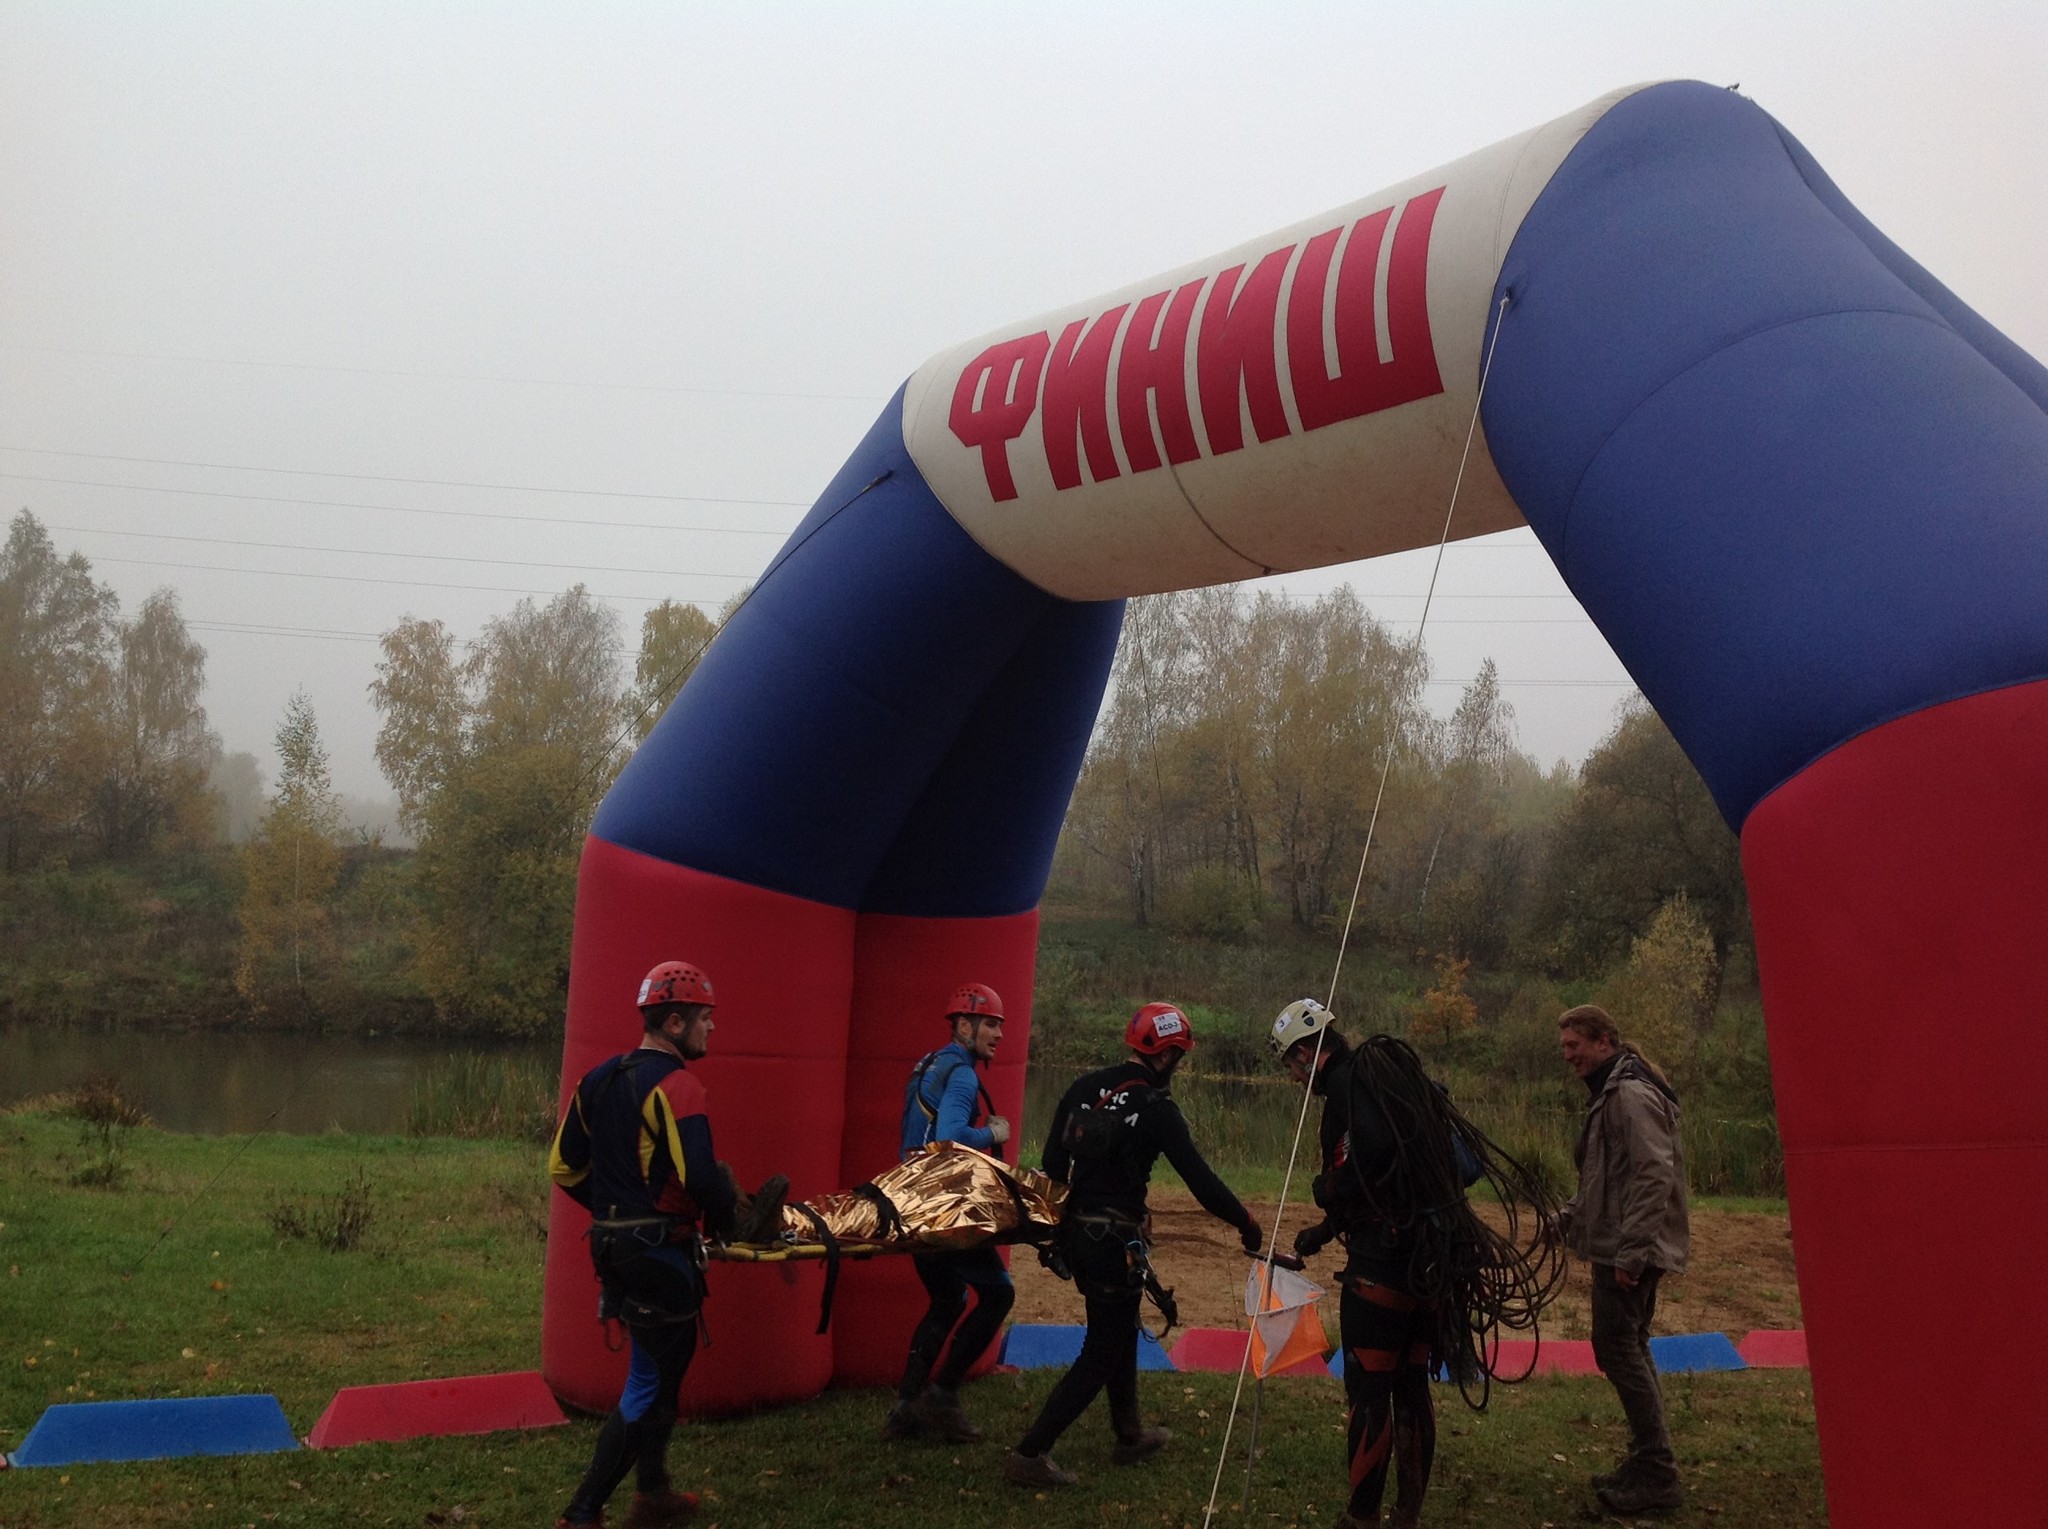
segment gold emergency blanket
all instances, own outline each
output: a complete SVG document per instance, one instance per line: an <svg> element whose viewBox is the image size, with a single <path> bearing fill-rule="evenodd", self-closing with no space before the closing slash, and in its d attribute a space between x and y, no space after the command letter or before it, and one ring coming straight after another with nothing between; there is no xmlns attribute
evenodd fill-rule
<svg viewBox="0 0 2048 1529"><path fill-rule="evenodd" d="M715 1250L713 1256L748 1258L821 1257L827 1252L816 1222L821 1221L844 1255L965 1249L999 1243L1039 1240L1050 1235L1058 1223L1067 1187L1039 1172L1015 1166L959 1143L936 1143L873 1179L871 1193L845 1191L805 1202L811 1215L794 1203L783 1208L780 1246Z"/></svg>

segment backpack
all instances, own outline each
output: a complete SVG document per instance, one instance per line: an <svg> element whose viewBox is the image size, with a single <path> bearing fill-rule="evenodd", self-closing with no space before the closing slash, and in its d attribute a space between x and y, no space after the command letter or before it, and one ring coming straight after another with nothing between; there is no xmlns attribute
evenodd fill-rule
<svg viewBox="0 0 2048 1529"><path fill-rule="evenodd" d="M1120 1157L1135 1135L1139 1119L1155 1093L1152 1088L1141 1081L1132 1081L1113 1089L1102 1089L1095 1100L1082 1102L1069 1112L1061 1141L1072 1159L1079 1163L1103 1163Z"/></svg>

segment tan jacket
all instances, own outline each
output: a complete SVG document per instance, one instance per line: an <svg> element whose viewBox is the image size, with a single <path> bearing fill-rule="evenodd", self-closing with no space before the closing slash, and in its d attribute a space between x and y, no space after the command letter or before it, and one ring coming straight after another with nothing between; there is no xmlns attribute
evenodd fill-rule
<svg viewBox="0 0 2048 1529"><path fill-rule="evenodd" d="M1652 1267L1676 1274L1684 1269L1690 1247L1679 1106L1634 1054L1623 1050L1599 1094L1591 1101L1574 1153L1580 1188L1561 1212L1567 1248L1591 1262L1610 1265L1635 1277Z"/></svg>

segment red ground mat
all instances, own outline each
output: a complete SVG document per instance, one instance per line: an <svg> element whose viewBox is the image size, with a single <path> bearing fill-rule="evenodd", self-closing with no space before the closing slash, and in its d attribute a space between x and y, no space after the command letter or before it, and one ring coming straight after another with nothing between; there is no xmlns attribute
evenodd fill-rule
<svg viewBox="0 0 2048 1529"><path fill-rule="evenodd" d="M1598 1374L1590 1341L1543 1339L1539 1348L1533 1340L1501 1340L1493 1367L1494 1373L1512 1380L1529 1372L1531 1351L1536 1349L1534 1374Z"/></svg>
<svg viewBox="0 0 2048 1529"><path fill-rule="evenodd" d="M1809 1364L1805 1330L1753 1330L1736 1346L1740 1355L1751 1368L1807 1368Z"/></svg>
<svg viewBox="0 0 2048 1529"><path fill-rule="evenodd" d="M1184 1331L1171 1350L1169 1356L1175 1369L1182 1371L1207 1371L1235 1373L1243 1363L1249 1334L1242 1330L1207 1328L1191 1328ZM1306 1359L1275 1373L1282 1375L1315 1376L1330 1373L1324 1360Z"/></svg>
<svg viewBox="0 0 2048 1529"><path fill-rule="evenodd" d="M539 1372L522 1372L347 1388L338 1391L306 1440L313 1448L336 1448L367 1442L387 1442L419 1437L486 1433L501 1430L555 1426L567 1421Z"/></svg>

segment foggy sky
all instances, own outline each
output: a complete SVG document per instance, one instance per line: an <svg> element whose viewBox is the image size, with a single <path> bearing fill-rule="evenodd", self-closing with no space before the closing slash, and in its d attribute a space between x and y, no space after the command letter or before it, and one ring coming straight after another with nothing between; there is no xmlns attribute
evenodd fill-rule
<svg viewBox="0 0 2048 1529"><path fill-rule="evenodd" d="M1618 85L1672 76L1735 84L1784 123L1879 226L2020 345L2048 357L2048 308L2039 277L2048 236L2048 5L1659 6L1636 4L1244 6L0 5L0 488L7 516L27 506L135 609L149 589L170 584L208 655L208 713L226 745L271 761L270 736L295 685L312 694L342 791L381 797L368 695L377 635L405 614L443 618L464 639L528 591L542 600L580 579L618 611L629 650L643 610L666 595L716 606L760 569L905 375L946 344L1250 239L1557 116ZM1578 760L1607 728L1626 677L1526 531L1450 548L1428 634L1441 710L1489 654L1498 660L1529 752ZM1348 578L1379 616L1412 631L1430 553L1265 581L1304 597Z"/></svg>

